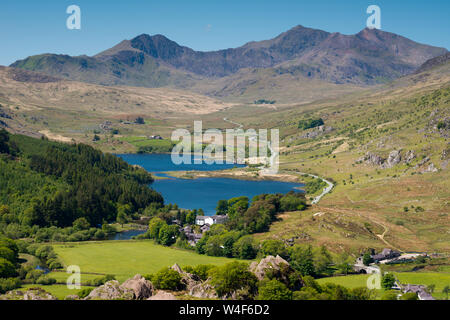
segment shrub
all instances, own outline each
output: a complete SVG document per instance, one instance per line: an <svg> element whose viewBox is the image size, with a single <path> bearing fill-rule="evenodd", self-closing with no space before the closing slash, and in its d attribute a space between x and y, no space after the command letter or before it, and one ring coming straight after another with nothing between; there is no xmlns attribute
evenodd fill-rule
<svg viewBox="0 0 450 320"><path fill-rule="evenodd" d="M87 297L91 292L94 288L83 288L85 289L80 290L77 295L79 296L79 298L83 299Z"/></svg>
<svg viewBox="0 0 450 320"><path fill-rule="evenodd" d="M400 298L402 300L417 300L419 299L417 294L413 292L411 292L403 294Z"/></svg>
<svg viewBox="0 0 450 320"><path fill-rule="evenodd" d="M239 290L245 291L249 293L250 295L255 293L256 289L257 280L254 274L248 270L248 264L239 262L235 262L229 263L223 266L212 269L210 273L211 278L211 282L215 289L219 297L229 296L233 293Z"/></svg>
<svg viewBox="0 0 450 320"><path fill-rule="evenodd" d="M10 278L16 276L16 270L14 264L10 262L10 261L3 258L0 258L0 278Z"/></svg>
<svg viewBox="0 0 450 320"><path fill-rule="evenodd" d="M259 291L258 300L292 300L292 293L286 286L286 285L274 279L269 281L262 281L259 286Z"/></svg>
<svg viewBox="0 0 450 320"><path fill-rule="evenodd" d="M276 256L278 255L284 258L288 258L288 254L287 249L283 241L279 240L271 239L267 240L265 240L261 243L261 247L259 251L259 255L264 258L265 257L270 255L272 256Z"/></svg>
<svg viewBox="0 0 450 320"><path fill-rule="evenodd" d="M203 281L206 281L210 272L216 266L212 265L199 265L195 266L186 266L182 269L186 272L197 276Z"/></svg>
<svg viewBox="0 0 450 320"><path fill-rule="evenodd" d="M238 241L234 242L233 248L234 256L239 258L242 259L253 259L256 257L258 250L257 250L255 242L252 236L249 235L241 237Z"/></svg>
<svg viewBox="0 0 450 320"><path fill-rule="evenodd" d="M36 284L45 285L52 285L56 283L56 279L45 276L42 276L37 279Z"/></svg>
<svg viewBox="0 0 450 320"><path fill-rule="evenodd" d="M181 289L182 286L181 281L181 275L176 271L170 268L164 268L162 269L156 273L150 276L150 279L153 284L157 289L166 290L176 290Z"/></svg>
<svg viewBox="0 0 450 320"><path fill-rule="evenodd" d="M21 282L20 279L16 278L0 278L0 294L3 294L11 290L13 290L18 288L21 286Z"/></svg>

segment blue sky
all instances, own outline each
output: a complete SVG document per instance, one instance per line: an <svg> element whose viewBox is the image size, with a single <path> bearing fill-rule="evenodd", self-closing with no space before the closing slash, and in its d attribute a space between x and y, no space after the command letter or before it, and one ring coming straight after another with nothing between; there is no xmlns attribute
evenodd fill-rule
<svg viewBox="0 0 450 320"><path fill-rule="evenodd" d="M119 1L87 0L17 0L0 2L0 37L2 45L0 52L0 65L8 65L17 60L31 55L43 53L55 53L75 55L93 55L116 44L124 39L130 39L142 33L155 34L162 34L182 45L198 50L208 51L240 46L250 41L270 39L299 24L308 27L347 34L357 33L365 27L367 18L366 10L369 5L377 5L381 8L382 20L382 30L396 33L422 43L443 47L450 49L450 0L423 0L316 0L312 1L296 0L220 0L123 0ZM73 4L80 6L82 14L82 30L67 30L66 25L67 16L66 8Z"/></svg>

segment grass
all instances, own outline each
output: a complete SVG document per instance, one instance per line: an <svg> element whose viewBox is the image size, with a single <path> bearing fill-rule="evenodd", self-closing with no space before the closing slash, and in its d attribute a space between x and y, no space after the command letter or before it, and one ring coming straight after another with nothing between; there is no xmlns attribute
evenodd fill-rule
<svg viewBox="0 0 450 320"><path fill-rule="evenodd" d="M106 241L102 242L97 242L75 243L59 245L54 245L55 251L66 266L73 265L78 265L83 273L114 274L119 281L123 281L137 274L146 274L153 273L164 267L169 267L176 263L181 266L205 264L222 265L233 261L232 259L217 257L211 257L204 255L200 255L190 251L165 247L155 244L151 241Z"/></svg>
<svg viewBox="0 0 450 320"><path fill-rule="evenodd" d="M397 279L403 284L407 284L424 285L428 286L434 284L435 288L433 296L438 299L445 299L446 296L442 293L442 289L447 285L450 285L450 273L440 272L425 273L419 272L395 272ZM371 275L363 274L361 275L352 275L335 277L323 278L317 280L318 283L322 285L326 283L331 283L344 286L348 288L367 287L367 279Z"/></svg>

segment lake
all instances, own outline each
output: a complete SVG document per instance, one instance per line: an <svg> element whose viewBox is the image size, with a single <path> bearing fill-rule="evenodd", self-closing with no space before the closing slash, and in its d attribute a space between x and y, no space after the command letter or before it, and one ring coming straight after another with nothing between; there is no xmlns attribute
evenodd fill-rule
<svg viewBox="0 0 450 320"><path fill-rule="evenodd" d="M296 183L273 181L256 181L242 180L227 178L212 178L182 179L169 177L169 179L155 180L151 187L162 194L166 204L177 204L180 208L189 209L203 209L206 215L214 215L218 200L226 200L240 196L246 196L250 199L257 195L263 194L284 193L291 191L300 191L294 188L302 187L302 184ZM204 171L209 171L229 169L235 167L243 167L243 165L227 164L216 164L208 165L204 163L200 164L188 164L176 165L172 162L170 154L128 154L124 155L117 155L130 164L140 166L156 175L162 176L164 175L157 172L172 171L187 171L191 170Z"/></svg>

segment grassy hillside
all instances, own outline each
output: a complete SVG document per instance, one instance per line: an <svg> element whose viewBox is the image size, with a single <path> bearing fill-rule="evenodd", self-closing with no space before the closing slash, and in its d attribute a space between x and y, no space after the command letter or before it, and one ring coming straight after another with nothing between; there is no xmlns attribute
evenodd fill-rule
<svg viewBox="0 0 450 320"><path fill-rule="evenodd" d="M181 266L205 264L222 265L234 260L232 259L199 255L192 251L170 248L154 244L152 241L106 241L102 242L78 243L63 245L54 245L55 251L66 266L71 265L79 265L82 273L114 274L119 281L123 281L137 274L143 275L156 272L165 267L170 266L176 263Z"/></svg>

